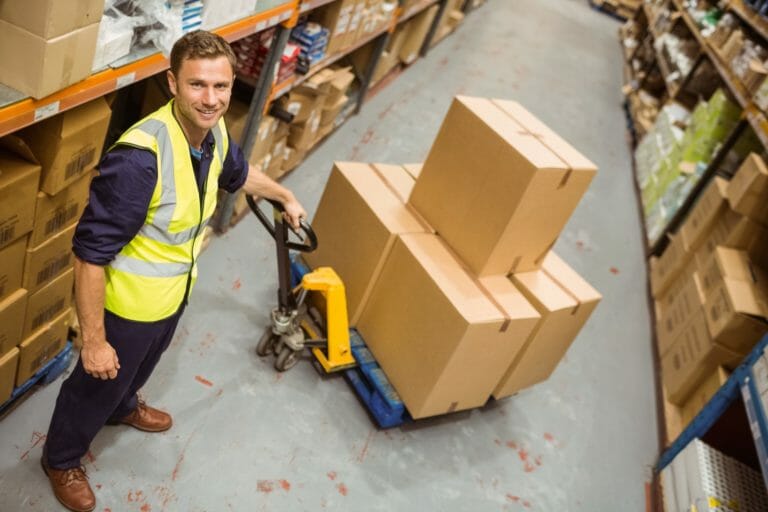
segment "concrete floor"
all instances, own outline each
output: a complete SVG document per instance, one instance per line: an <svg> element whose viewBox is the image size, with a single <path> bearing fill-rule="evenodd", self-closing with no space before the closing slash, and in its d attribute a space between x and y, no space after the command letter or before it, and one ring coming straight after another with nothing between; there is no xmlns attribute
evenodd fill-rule
<svg viewBox="0 0 768 512"><path fill-rule="evenodd" d="M424 158L453 94L466 94L517 99L599 165L600 172L558 242L556 251L605 295L603 301L550 380L512 398L476 410L379 432L342 377L321 378L307 361L281 375L253 352L275 298L276 274L272 241L252 215L212 244L202 259L200 280L174 342L143 393L149 402L173 412L176 426L165 434L144 434L126 427L108 427L98 435L85 462L98 499L98 511L347 510L451 510L632 511L645 509L644 486L657 455L656 418L640 224L636 210L620 95L621 63L616 21L590 9L585 0L492 0L468 17L460 29L376 96L285 180L313 213L334 159L412 163ZM0 511L50 511L58 508L39 465L39 455L60 380L33 394L0 423Z"/></svg>

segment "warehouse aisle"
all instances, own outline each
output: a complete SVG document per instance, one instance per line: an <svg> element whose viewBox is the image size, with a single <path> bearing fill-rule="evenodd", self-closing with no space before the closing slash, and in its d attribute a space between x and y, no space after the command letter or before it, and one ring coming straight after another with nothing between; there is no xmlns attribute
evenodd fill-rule
<svg viewBox="0 0 768 512"><path fill-rule="evenodd" d="M354 117L285 179L313 214L333 160L404 163L422 161L454 94L510 98L519 101L598 165L600 172L556 246L558 253L605 296L602 302L551 379L513 398L490 404L483 409L420 422L388 431L377 430L342 377L320 377L308 362L280 375L253 350L275 299L276 271L271 240L252 215L211 245L201 261L201 279L173 343L144 392L148 402L172 411L176 425L166 434L144 434L126 427L108 427L97 437L85 464L98 498L98 511L230 511L367 510L428 511L505 510L626 511L645 510L644 484L657 455L656 420L643 252L620 101L620 50L616 42L617 22L588 8L586 0L492 0L471 15L457 31L368 102L360 116ZM57 506L38 463L59 381L32 395L0 423L0 511L51 511Z"/></svg>

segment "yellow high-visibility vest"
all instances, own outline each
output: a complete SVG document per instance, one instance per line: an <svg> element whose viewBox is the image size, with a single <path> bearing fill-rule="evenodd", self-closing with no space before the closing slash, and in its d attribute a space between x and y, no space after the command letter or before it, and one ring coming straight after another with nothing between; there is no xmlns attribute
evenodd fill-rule
<svg viewBox="0 0 768 512"><path fill-rule="evenodd" d="M202 246L204 228L215 211L219 178L229 143L223 117L212 130L215 146L207 179L203 187L203 202L202 206L192 165L189 143L173 113L173 99L168 104L141 120L123 134L117 143L146 149L154 153L157 159L157 180L144 223L136 236L128 243L105 269L106 284L105 309L126 319L145 322L161 320L175 313L188 296L197 278L196 261Z"/></svg>

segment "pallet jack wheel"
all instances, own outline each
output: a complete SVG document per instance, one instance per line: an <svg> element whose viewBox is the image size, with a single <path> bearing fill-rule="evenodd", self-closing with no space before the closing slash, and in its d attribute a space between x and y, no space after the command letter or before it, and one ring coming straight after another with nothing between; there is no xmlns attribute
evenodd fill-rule
<svg viewBox="0 0 768 512"><path fill-rule="evenodd" d="M275 361L274 366L276 370L281 372L289 370L298 362L301 351L293 351L290 347L283 345Z"/></svg>
<svg viewBox="0 0 768 512"><path fill-rule="evenodd" d="M256 352L258 356L263 357L267 355L274 350L275 340L276 342L276 337L271 328L267 328L261 337L256 347Z"/></svg>

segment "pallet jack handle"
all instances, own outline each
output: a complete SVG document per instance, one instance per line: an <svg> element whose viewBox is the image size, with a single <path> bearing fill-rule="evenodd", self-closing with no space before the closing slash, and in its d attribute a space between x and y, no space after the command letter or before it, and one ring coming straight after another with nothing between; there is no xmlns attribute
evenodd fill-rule
<svg viewBox="0 0 768 512"><path fill-rule="evenodd" d="M246 195L246 201L259 220L276 242L276 251L278 270L278 303L280 310L286 313L297 309L298 303L291 287L291 267L289 250L293 249L302 252L313 252L317 247L318 243L316 235L309 223L301 219L300 228L305 236L301 236L283 217L284 208L281 203L265 198L273 207L273 221L271 222L257 204L253 196ZM293 242L289 241L289 229L302 239L302 243Z"/></svg>
<svg viewBox="0 0 768 512"><path fill-rule="evenodd" d="M280 202L264 198L267 201L273 206L274 212L272 223L258 206L253 196L247 195L246 198L248 204L251 209L265 228L275 240L288 249L295 250L302 252L313 252L317 247L318 243L316 235L310 224L303 219L300 220L300 228L305 236L303 236L288 223L284 221L283 214L285 210L283 206ZM288 228L303 240L303 244L289 241L287 232Z"/></svg>

